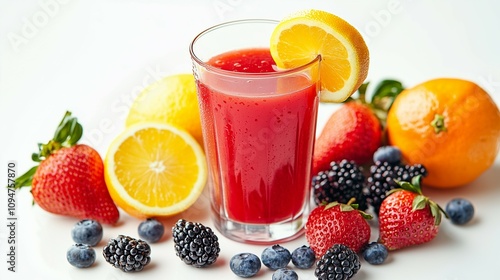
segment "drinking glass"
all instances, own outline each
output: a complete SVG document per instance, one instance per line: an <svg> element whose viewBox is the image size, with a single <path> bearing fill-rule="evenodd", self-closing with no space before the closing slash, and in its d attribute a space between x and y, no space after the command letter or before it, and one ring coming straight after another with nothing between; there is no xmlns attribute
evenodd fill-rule
<svg viewBox="0 0 500 280"><path fill-rule="evenodd" d="M204 144L209 170L208 186L210 190L212 215L215 226L225 237L242 242L266 244L293 239L301 234L309 211L311 170L319 97L319 71L320 57L313 57L310 62L297 68L261 73L247 73L224 70L207 63L213 57L224 53L245 50L269 48L271 34L278 22L271 20L240 20L224 23L207 29L196 36L190 46L190 51L196 83L202 126Z"/></svg>

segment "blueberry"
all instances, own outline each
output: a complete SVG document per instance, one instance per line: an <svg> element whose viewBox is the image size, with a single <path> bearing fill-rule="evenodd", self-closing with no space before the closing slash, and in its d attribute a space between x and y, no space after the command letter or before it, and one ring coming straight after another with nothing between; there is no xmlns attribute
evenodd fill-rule
<svg viewBox="0 0 500 280"><path fill-rule="evenodd" d="M369 263L375 265L382 264L386 259L388 255L388 250L386 246L380 243L376 242L371 242L365 247L362 253L364 259Z"/></svg>
<svg viewBox="0 0 500 280"><path fill-rule="evenodd" d="M474 214L474 208L471 202L465 199L461 198L457 198L450 201L446 206L445 210L449 217L452 223L459 225L465 224L473 218Z"/></svg>
<svg viewBox="0 0 500 280"><path fill-rule="evenodd" d="M90 246L96 246L101 240L103 236L103 229L100 223L94 220L85 219L78 222L73 228L71 234L73 239L75 243L82 244L86 244Z"/></svg>
<svg viewBox="0 0 500 280"><path fill-rule="evenodd" d="M291 255L289 251L285 248L279 245L274 245L263 250L261 255L262 263L267 267L273 270L276 270L280 268L285 268L291 260Z"/></svg>
<svg viewBox="0 0 500 280"><path fill-rule="evenodd" d="M162 223L155 219L150 218L146 220L142 222L141 222L138 228L138 233L139 237L150 243L154 243L160 240L164 233L164 227Z"/></svg>
<svg viewBox="0 0 500 280"><path fill-rule="evenodd" d="M254 254L250 253L241 253L232 257L230 261L230 268L233 272L235 274L240 277L247 278L254 276L258 273L261 267L261 262L258 256Z"/></svg>
<svg viewBox="0 0 500 280"><path fill-rule="evenodd" d="M312 267L316 259L314 251L309 247L304 245L292 251L291 259L292 263L298 268L302 269L306 269Z"/></svg>
<svg viewBox="0 0 500 280"><path fill-rule="evenodd" d="M380 161L381 162L387 162L391 164L396 164L400 162L402 158L402 155L400 149L394 146L383 146L378 148L375 152L373 156L373 161L376 162Z"/></svg>
<svg viewBox="0 0 500 280"><path fill-rule="evenodd" d="M296 272L290 269L284 268L280 268L274 272L272 276L272 280L298 280L298 276Z"/></svg>
<svg viewBox="0 0 500 280"><path fill-rule="evenodd" d="M96 258L96 254L94 249L88 245L84 244L75 244L70 247L67 251L67 255L66 256L69 263L74 266L80 268L85 268L89 267L94 263Z"/></svg>

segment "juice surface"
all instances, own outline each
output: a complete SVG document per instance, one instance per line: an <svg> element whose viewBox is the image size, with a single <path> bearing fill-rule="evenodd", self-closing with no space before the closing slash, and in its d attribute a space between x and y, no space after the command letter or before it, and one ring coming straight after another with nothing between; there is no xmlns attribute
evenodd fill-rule
<svg viewBox="0 0 500 280"><path fill-rule="evenodd" d="M297 82L301 87L286 94L273 94L280 86L280 82L261 84L256 95L238 94L229 90L215 89L209 86L210 82L198 83L198 88L205 139L205 147L211 171L211 182L214 186L213 190L214 204L223 205L223 210L231 220L245 223L266 224L290 220L300 215L308 197L310 182L311 162L313 150L318 98L316 84ZM222 54L211 59L208 64L225 70L251 73L274 72L274 63L268 49L247 49ZM242 87L255 87L252 83L238 85ZM305 81L306 77L295 77L294 80ZM256 91L249 88L249 92Z"/></svg>

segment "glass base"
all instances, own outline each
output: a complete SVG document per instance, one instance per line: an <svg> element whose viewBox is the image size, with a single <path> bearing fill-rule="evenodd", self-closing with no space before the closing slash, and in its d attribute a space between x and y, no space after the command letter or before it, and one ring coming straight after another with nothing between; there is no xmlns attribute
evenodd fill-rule
<svg viewBox="0 0 500 280"><path fill-rule="evenodd" d="M294 219L285 222L272 224L249 224L232 221L231 220L216 216L214 218L214 222L216 229L226 237L232 240L245 243L259 244L263 245L268 244L276 244L279 242L283 242L292 240L300 236L303 232L306 221L306 215L302 214Z"/></svg>

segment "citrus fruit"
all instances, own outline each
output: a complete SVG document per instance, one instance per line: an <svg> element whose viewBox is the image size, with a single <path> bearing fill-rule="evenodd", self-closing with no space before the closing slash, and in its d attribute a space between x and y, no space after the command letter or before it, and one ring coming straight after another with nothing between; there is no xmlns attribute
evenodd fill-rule
<svg viewBox="0 0 500 280"><path fill-rule="evenodd" d="M104 162L105 166L105 180L112 198L117 205L131 215L140 218L158 216L170 216L184 211L195 202L200 195L206 183L207 177L207 169L204 153L197 141L185 131L170 125L147 122L143 122L126 128L110 145Z"/></svg>
<svg viewBox="0 0 500 280"><path fill-rule="evenodd" d="M137 97L133 103L126 119L126 127L141 122L157 122L169 124L183 129L190 133L199 143L202 143L202 137L200 117L197 99L195 80L192 74L175 74L163 78L145 88Z"/></svg>
<svg viewBox="0 0 500 280"><path fill-rule="evenodd" d="M500 147L500 114L498 108L487 92L473 82L460 79L444 78L439 78L424 82L412 88L405 89L396 98L388 113L387 120L387 130L389 143L399 147L405 160L410 164L421 163L428 169L428 176L422 181L426 185L444 188L458 187L472 182L493 164Z"/></svg>
<svg viewBox="0 0 500 280"><path fill-rule="evenodd" d="M361 35L356 28L338 16L319 10L305 10L291 15L279 22L271 36L270 51L278 67L288 69L307 64L319 55L321 56L320 68L321 86L321 93L320 98L322 102L341 102L345 100L355 92L363 82L367 76L369 64L369 51Z"/></svg>

